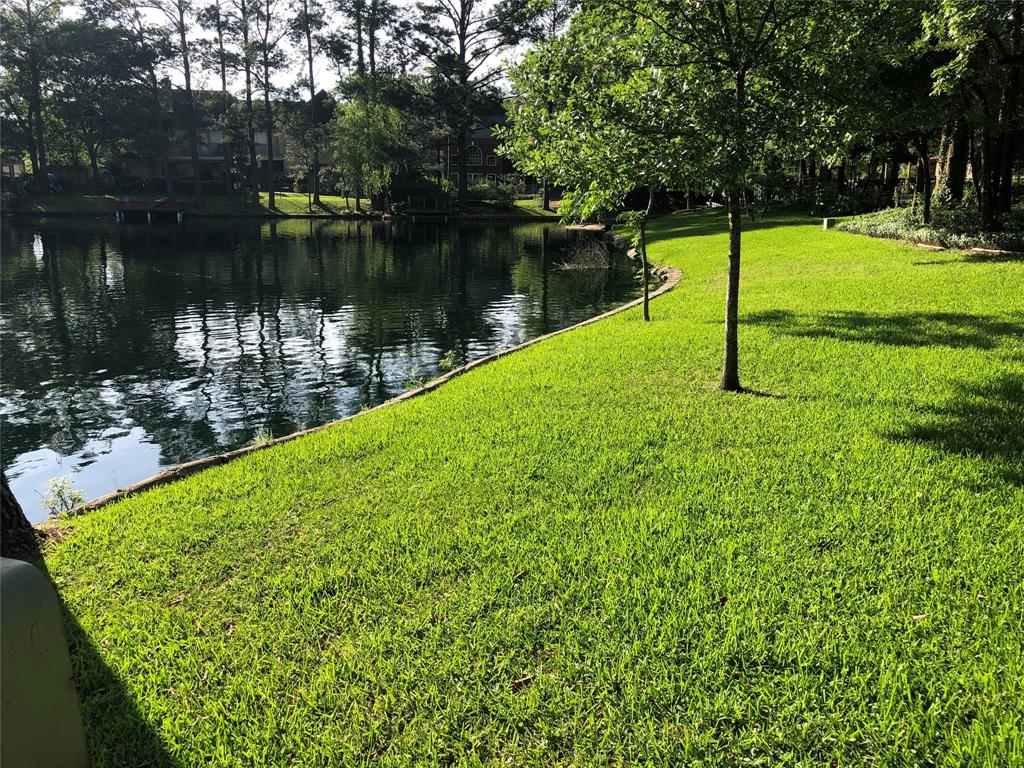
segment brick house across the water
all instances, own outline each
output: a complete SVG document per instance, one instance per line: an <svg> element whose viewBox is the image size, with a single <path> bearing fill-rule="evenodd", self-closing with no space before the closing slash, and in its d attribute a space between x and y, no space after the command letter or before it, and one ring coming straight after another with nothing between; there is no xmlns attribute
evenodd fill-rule
<svg viewBox="0 0 1024 768"><path fill-rule="evenodd" d="M468 180L470 185L479 180L527 182L526 178L514 168L511 161L497 153L500 143L494 135L494 130L497 126L492 124L471 130L467 135L466 161ZM458 147L453 138L437 146L437 162L444 177L457 185L459 168Z"/></svg>

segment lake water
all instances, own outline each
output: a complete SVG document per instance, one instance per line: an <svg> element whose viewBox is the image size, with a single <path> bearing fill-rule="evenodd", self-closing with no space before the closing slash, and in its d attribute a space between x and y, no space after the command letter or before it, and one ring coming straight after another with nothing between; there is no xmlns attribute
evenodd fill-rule
<svg viewBox="0 0 1024 768"><path fill-rule="evenodd" d="M65 477L89 499L147 477L163 467L244 446L266 433L279 436L352 414L439 374L446 362L457 365L592 316L640 295L639 270L624 257L612 255L604 268L579 255L590 236L543 224L459 224L284 221L194 221L181 225L120 225L104 221L4 219L0 225L0 460L15 493L33 522L48 515L43 500L51 477Z"/></svg>

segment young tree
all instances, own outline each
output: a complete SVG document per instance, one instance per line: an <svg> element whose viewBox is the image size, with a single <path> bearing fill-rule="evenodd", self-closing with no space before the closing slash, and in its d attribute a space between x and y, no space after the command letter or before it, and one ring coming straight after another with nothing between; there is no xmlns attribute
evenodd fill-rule
<svg viewBox="0 0 1024 768"><path fill-rule="evenodd" d="M563 39L551 38L512 70L511 78L517 94L509 103L510 124L500 132L504 151L523 172L555 180L567 190L560 211L564 220L582 220L603 216L620 208L634 189L647 189L647 207L621 215L642 260L644 281L643 317L649 321L649 265L647 257L647 226L656 189L685 182L678 158L696 149L701 137L681 134L665 107L673 101L669 81L645 66L631 40L616 34L594 36L590 27L576 25Z"/></svg>
<svg viewBox="0 0 1024 768"><path fill-rule="evenodd" d="M361 197L376 196L388 190L391 179L418 156L421 148L415 132L417 123L388 102L387 96L377 91L360 95L348 102L338 105L334 127L334 148L335 168L342 180L355 193L357 210L361 210Z"/></svg>
<svg viewBox="0 0 1024 768"><path fill-rule="evenodd" d="M601 98L603 93L620 94L649 79L661 97L634 119L675 137L678 150L666 160L674 177L688 179L708 189L723 190L727 202L729 226L728 275L721 389L739 392L738 316L743 192L756 175L764 145L798 147L807 133L806 126L826 117L821 76L826 70L825 52L830 50L831 8L802 0L717 0L697 4L682 0L649 0L645 2L601 0L577 15L569 28L585 46L599 56L567 70L561 82L577 98ZM600 139L587 169L600 167L612 147ZM563 128L583 135L595 129L587 123L568 123ZM527 83L526 94L538 101ZM591 87L594 79L602 80L597 89ZM610 76L618 82L604 84ZM552 55L566 55L562 48ZM641 70L649 74L638 80Z"/></svg>
<svg viewBox="0 0 1024 768"><path fill-rule="evenodd" d="M578 0L536 0L529 6L533 15L530 26L530 39L539 47L553 44L563 32L579 5ZM551 211L551 190L547 177L541 176L542 208L547 211ZM548 111L554 110L556 101L562 101L562 94L552 94L551 100L545 106Z"/></svg>

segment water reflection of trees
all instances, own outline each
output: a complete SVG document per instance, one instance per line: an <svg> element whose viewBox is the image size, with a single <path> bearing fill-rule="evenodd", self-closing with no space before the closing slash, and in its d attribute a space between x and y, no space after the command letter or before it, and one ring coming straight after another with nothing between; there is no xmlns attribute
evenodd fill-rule
<svg viewBox="0 0 1024 768"><path fill-rule="evenodd" d="M200 226L118 226L105 223L4 224L2 236L5 256L0 284L4 299L1 341L5 466L20 452L48 444L61 454L71 454L109 427L140 426L161 449L161 461L171 463L245 444L261 426L279 434L334 419L401 392L408 378L436 375L438 358L452 350L461 361L568 324L635 292L633 273L616 268L586 282L557 267L573 234L540 226L443 225L293 220L267 223L205 222Z"/></svg>

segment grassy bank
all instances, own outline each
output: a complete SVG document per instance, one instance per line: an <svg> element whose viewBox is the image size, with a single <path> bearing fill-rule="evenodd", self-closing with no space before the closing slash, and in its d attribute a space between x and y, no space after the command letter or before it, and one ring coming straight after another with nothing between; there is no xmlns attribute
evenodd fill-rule
<svg viewBox="0 0 1024 768"><path fill-rule="evenodd" d="M334 195L321 195L321 205L310 210L305 193L275 193L275 208L269 207L269 195L261 192L259 206L245 202L241 196L231 197L220 195L209 195L203 206L196 206L190 197L175 198L185 204L186 213L223 216L240 215L279 215L286 216L354 214L355 199ZM125 196L137 200L166 199L166 195L154 194L91 194L61 193L49 195L32 195L17 203L15 210L22 212L63 215L74 214L92 215L113 214L116 201ZM369 200L363 200L362 206L369 208Z"/></svg>
<svg viewBox="0 0 1024 768"><path fill-rule="evenodd" d="M720 360L726 240L721 214L662 218L652 228L651 258L683 270L681 285L654 303L650 325L634 310L540 344L460 378L431 394L76 518L49 549L48 566L65 599L94 766L156 764L207 765L1020 765L1024 759L1024 310L1019 297L1024 261L977 260L831 231L795 218L767 221L745 235L741 325L742 378L757 394L727 395L714 389Z"/></svg>
<svg viewBox="0 0 1024 768"><path fill-rule="evenodd" d="M268 193L261 193L259 206L246 203L241 197L226 197L222 195L209 195L203 206L195 206L189 197L180 198L186 207L186 212L195 215L224 216L251 216L255 215L300 217L309 216L357 215L354 199L336 195L322 195L320 205L309 206L305 193L275 193L275 207L270 207ZM91 215L113 214L116 201L123 196L111 194L84 194L63 193L50 195L33 195L18 202L14 211L37 214L68 215L72 214ZM503 208L487 203L475 203L466 213L475 216L557 218L557 213L546 211L534 200L519 200L514 208ZM167 196L154 194L132 194L133 199L163 199ZM370 200L362 199L362 208L369 210Z"/></svg>

